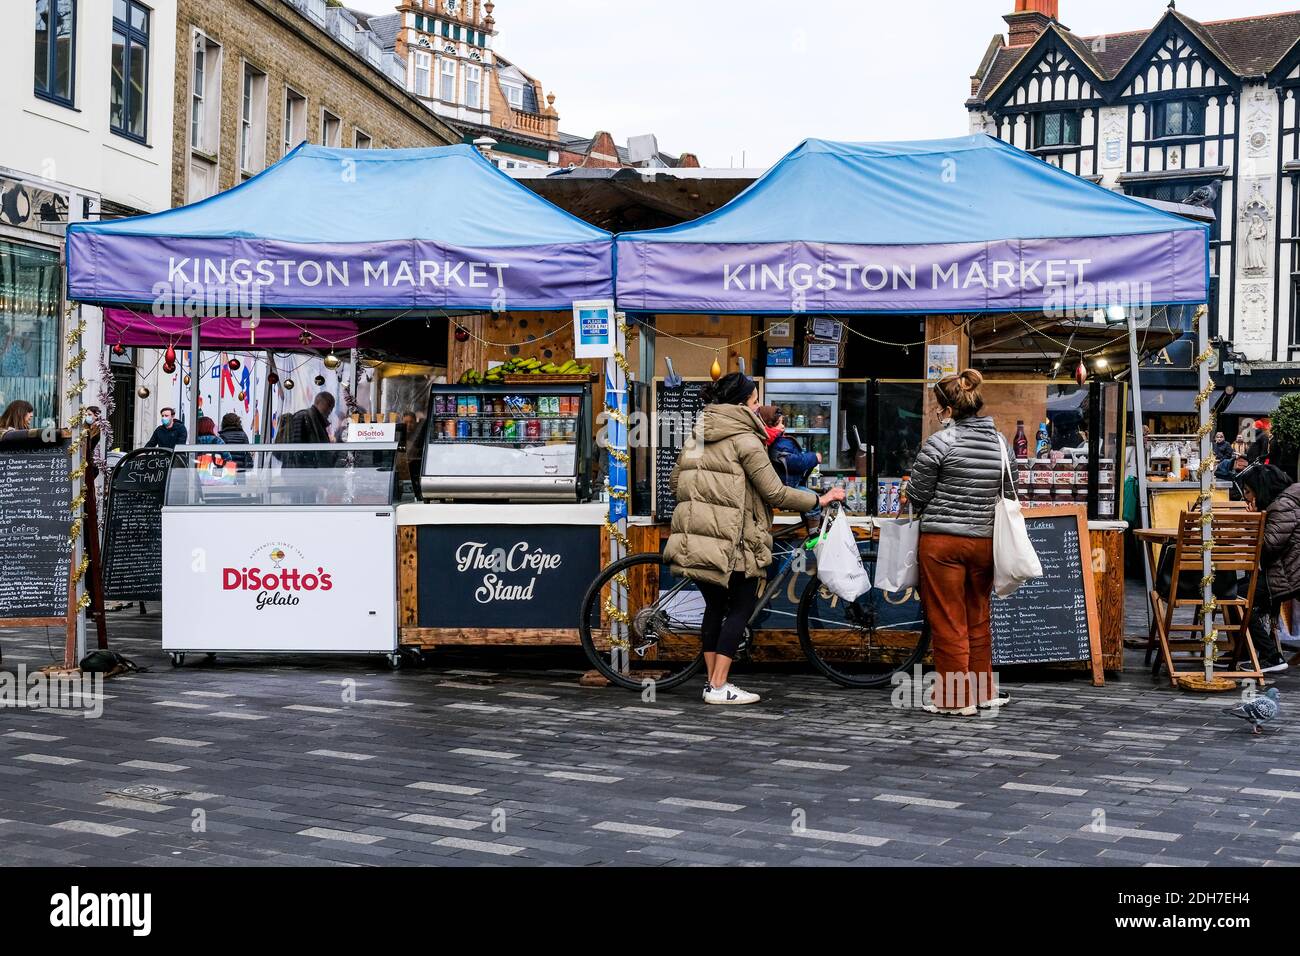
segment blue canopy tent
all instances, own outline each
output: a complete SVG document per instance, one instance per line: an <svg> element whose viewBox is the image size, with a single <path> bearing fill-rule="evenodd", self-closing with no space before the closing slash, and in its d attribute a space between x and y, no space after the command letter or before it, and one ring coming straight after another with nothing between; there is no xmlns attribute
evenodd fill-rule
<svg viewBox="0 0 1300 956"><path fill-rule="evenodd" d="M345 150L302 144L277 163L242 184L193 205L132 219L72 225L68 231L68 296L75 301L102 306L148 306L169 295L181 303L197 292L211 301L254 302L268 309L316 312L335 310L505 310L568 309L575 299L609 296L612 291L611 235L580 220L510 179L470 146L385 150Z"/></svg>
<svg viewBox="0 0 1300 956"><path fill-rule="evenodd" d="M1165 305L1205 303L1209 283L1208 228L1081 179L982 133L955 139L885 143L843 143L808 139L726 206L697 220L669 228L617 236L617 299L623 309L642 311L772 313L968 312L1079 308L1080 303Z"/></svg>
<svg viewBox="0 0 1300 956"><path fill-rule="evenodd" d="M227 191L191 205L139 218L71 225L67 235L68 299L107 308L105 329L118 344L157 347L178 344L187 334L195 356L203 345L219 349L249 345L257 335L265 347L293 348L305 328L334 347L352 348L366 331L357 326L358 318L421 317L445 311L569 310L574 300L612 296L612 235L570 215L509 178L470 146L383 150L335 149L303 144L261 173ZM197 390L191 385L191 417L197 420Z"/></svg>

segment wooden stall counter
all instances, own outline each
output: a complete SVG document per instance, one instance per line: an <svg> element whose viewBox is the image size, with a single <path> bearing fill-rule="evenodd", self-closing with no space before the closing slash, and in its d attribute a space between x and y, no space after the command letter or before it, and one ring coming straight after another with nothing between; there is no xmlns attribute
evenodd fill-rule
<svg viewBox="0 0 1300 956"><path fill-rule="evenodd" d="M577 611L588 586L608 561L609 541L604 527L608 504L420 504L399 505L397 516L399 646L424 650L455 645L578 646ZM657 527L635 526L628 529L633 551L657 548Z"/></svg>

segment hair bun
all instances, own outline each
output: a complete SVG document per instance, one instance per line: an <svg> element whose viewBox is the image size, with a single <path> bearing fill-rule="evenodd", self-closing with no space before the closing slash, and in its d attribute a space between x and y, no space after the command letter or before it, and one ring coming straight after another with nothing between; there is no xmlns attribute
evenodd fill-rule
<svg viewBox="0 0 1300 956"><path fill-rule="evenodd" d="M967 391L971 391L979 387L983 381L983 376L979 371L972 369L966 369L959 374L958 379L959 383L963 390Z"/></svg>

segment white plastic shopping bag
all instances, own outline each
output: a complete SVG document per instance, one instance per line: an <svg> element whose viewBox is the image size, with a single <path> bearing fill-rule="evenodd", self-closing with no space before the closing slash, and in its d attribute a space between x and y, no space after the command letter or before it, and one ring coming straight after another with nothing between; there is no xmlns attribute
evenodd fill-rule
<svg viewBox="0 0 1300 956"><path fill-rule="evenodd" d="M1003 598L1011 596L1024 582L1044 575L1041 564L1027 531L1021 505L1018 499L1008 499L999 495L996 505L994 527L994 594ZM1011 471L1005 441L1000 439L1003 468L1014 490L1016 483Z"/></svg>
<svg viewBox="0 0 1300 956"><path fill-rule="evenodd" d="M879 539L875 575L875 586L883 592L894 593L919 586L919 570L918 557L920 530L920 522L913 518L909 509L908 519L886 519L877 521Z"/></svg>
<svg viewBox="0 0 1300 956"><path fill-rule="evenodd" d="M837 520L831 521L828 531L826 525L830 518L829 508L823 522L820 538L814 549L817 565L817 576L821 583L842 600L852 601L872 588L871 577L862 563L856 540L846 516L841 511Z"/></svg>

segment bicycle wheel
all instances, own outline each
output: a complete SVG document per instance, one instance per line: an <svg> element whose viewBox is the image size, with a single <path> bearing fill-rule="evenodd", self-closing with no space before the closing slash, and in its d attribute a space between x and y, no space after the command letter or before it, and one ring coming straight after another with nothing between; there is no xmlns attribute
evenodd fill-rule
<svg viewBox="0 0 1300 956"><path fill-rule="evenodd" d="M814 575L803 591L798 609L797 624L801 646L808 659L823 675L843 686L857 688L877 688L890 686L896 672L908 673L923 660L930 644L930 633L922 613L918 594L914 588L901 593L885 593L873 588L852 602L845 602L829 592ZM861 549L864 564L874 577L875 546L864 543Z"/></svg>
<svg viewBox="0 0 1300 956"><path fill-rule="evenodd" d="M632 554L609 565L592 583L582 601L579 628L582 645L594 668L615 685L632 690L641 690L651 682L659 690L668 690L693 677L703 665L701 627L705 601L694 581L674 575L658 553ZM626 611L615 604L615 587L621 583L626 594ZM615 663L615 650L622 646L621 662Z"/></svg>

